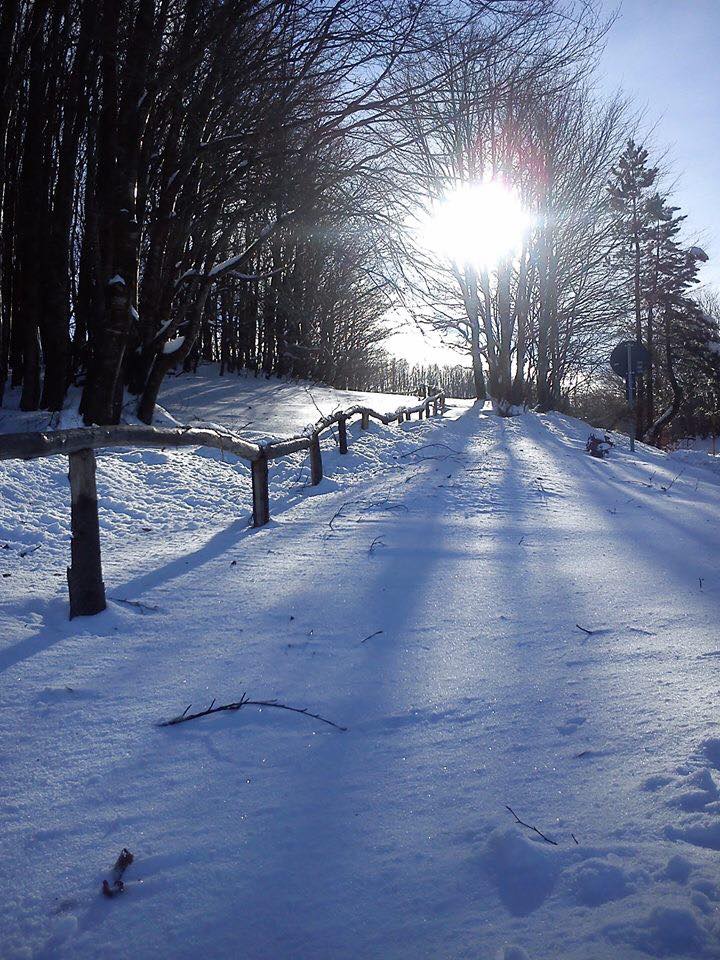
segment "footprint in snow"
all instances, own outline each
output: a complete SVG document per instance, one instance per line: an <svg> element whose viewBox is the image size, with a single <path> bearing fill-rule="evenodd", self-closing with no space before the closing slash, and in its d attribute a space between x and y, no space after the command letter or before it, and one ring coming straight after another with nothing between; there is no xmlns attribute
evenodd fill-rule
<svg viewBox="0 0 720 960"><path fill-rule="evenodd" d="M698 750L686 764L677 767L671 774L650 776L641 783L641 790L657 793L667 807L676 811L676 819L665 827L665 836L669 839L683 842L709 850L720 851L720 783L716 774L720 769L720 738L708 738L701 743Z"/></svg>
<svg viewBox="0 0 720 960"><path fill-rule="evenodd" d="M586 722L586 718L582 716L576 716L568 719L560 725L556 727L557 732L563 735L570 735L574 733Z"/></svg>

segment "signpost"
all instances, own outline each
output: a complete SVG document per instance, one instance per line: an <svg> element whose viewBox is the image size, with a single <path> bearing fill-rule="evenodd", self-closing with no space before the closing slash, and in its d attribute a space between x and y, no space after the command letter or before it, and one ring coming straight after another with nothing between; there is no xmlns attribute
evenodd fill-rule
<svg viewBox="0 0 720 960"><path fill-rule="evenodd" d="M635 415L633 428L630 440L630 451L635 452L635 435L637 428L637 416L635 404L637 378L645 374L650 368L651 358L647 349L640 343L628 340L620 342L613 350L610 357L610 364L613 371L625 380L627 401Z"/></svg>

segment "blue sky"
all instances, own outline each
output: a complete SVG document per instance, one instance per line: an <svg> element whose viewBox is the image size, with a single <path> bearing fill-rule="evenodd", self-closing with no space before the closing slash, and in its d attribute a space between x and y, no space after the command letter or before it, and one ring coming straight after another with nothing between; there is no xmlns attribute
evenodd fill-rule
<svg viewBox="0 0 720 960"><path fill-rule="evenodd" d="M669 148L668 158L673 176L678 181L672 194L688 216L686 223L689 240L700 240L712 259L703 269L702 278L720 288L720 0L623 0L617 22L611 30L600 66L604 85L611 90L621 86L646 112L645 129L653 128L651 143L659 150ZM604 0L608 13L618 9L618 3Z"/></svg>

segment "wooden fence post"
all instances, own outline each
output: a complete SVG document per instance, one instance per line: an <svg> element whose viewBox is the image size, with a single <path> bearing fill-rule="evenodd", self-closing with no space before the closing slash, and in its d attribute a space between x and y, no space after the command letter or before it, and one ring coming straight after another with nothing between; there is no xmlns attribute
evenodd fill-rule
<svg viewBox="0 0 720 960"><path fill-rule="evenodd" d="M361 414L361 429L368 429L369 425L369 416L364 410Z"/></svg>
<svg viewBox="0 0 720 960"><path fill-rule="evenodd" d="M99 613L106 608L105 590L102 575L99 524L96 481L96 461L93 449L85 449L69 454L69 479L71 491L71 565L67 570L67 576L70 604L70 618Z"/></svg>
<svg viewBox="0 0 720 960"><path fill-rule="evenodd" d="M404 412L401 411L398 415L397 417L397 421L398 425L401 425L404 421L405 417L404 416Z"/></svg>
<svg viewBox="0 0 720 960"><path fill-rule="evenodd" d="M347 439L347 418L344 416L340 416L338 420L339 446L339 450L340 454L347 454L348 450Z"/></svg>
<svg viewBox="0 0 720 960"><path fill-rule="evenodd" d="M426 419L430 419L430 402L429 398L426 402L425 409Z"/></svg>
<svg viewBox="0 0 720 960"><path fill-rule="evenodd" d="M268 523L270 518L268 474L268 461L265 452L261 450L259 457L251 462L251 469L253 504L253 527L259 527Z"/></svg>
<svg viewBox="0 0 720 960"><path fill-rule="evenodd" d="M321 481L323 477L323 469L319 434L315 432L311 436L310 449L311 481L312 486L318 485Z"/></svg>
<svg viewBox="0 0 720 960"><path fill-rule="evenodd" d="M436 397L433 402L433 415L437 417L438 411L438 401L437 397Z"/></svg>
<svg viewBox="0 0 720 960"><path fill-rule="evenodd" d="M411 415L410 411L406 411L405 418L406 421L410 421L411 419Z"/></svg>

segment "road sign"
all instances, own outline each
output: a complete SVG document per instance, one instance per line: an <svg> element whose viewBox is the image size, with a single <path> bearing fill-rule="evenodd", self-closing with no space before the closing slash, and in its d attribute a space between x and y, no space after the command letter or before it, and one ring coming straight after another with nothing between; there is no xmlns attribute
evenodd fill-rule
<svg viewBox="0 0 720 960"><path fill-rule="evenodd" d="M636 376L643 376L650 369L651 358L647 349L641 344L634 341L622 341L613 349L610 359L611 368L618 376L626 378L629 372Z"/></svg>

